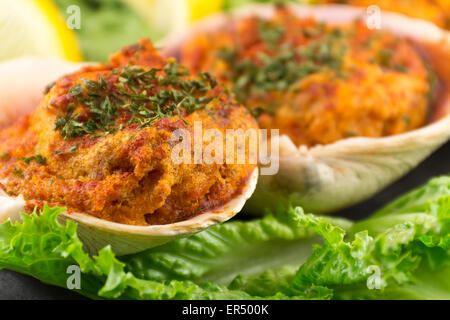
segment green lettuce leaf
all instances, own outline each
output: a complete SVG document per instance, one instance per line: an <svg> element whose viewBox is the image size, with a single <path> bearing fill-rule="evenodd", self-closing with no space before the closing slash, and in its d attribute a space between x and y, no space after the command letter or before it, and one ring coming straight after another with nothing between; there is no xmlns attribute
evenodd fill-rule
<svg viewBox="0 0 450 320"><path fill-rule="evenodd" d="M292 245L287 240L310 238L312 233L305 229L296 229L292 221L293 210L284 217L284 223L269 216L260 220L248 222L238 222L216 226L200 234L192 236L189 241L182 239L167 247L169 251L165 252L160 248L155 249L149 256L155 259L146 261L147 253L125 258L121 262L108 247L102 249L97 256L91 257L83 251L82 244L76 233L76 224L70 221L64 225L58 224L57 217L65 208L51 208L45 205L41 213L34 212L30 215L22 214L22 223L11 224L10 220L0 225L0 267L10 269L30 275L46 283L63 287L67 287L68 276L67 271L70 266L79 266L81 273L81 289L77 290L81 294L94 298L135 299L250 299L257 298L280 299L301 299L306 298L301 294L288 296L278 291L266 296L252 295L242 290L229 288L225 285L203 281L195 283L189 279L199 279L207 268L202 268L203 272L197 270L195 265L186 265L185 270L176 263L182 263L178 257L172 261L167 259L171 254L170 250L186 249L186 251L171 252L174 257L177 253L184 258L191 256L191 263L195 260L193 255L198 254L198 259L212 257L222 257L221 263L214 263L209 266L210 271L226 270L225 262L229 262L229 266L244 258L242 256L233 257L230 253L241 246L247 245L246 250L240 251L241 255L248 254L259 247L264 248L259 254L258 260L270 253L262 244L272 242L272 246ZM296 255L289 250L281 251L289 253L286 259L277 261L269 257L267 265L281 265L287 261L307 260L307 253ZM147 273L156 274L145 277L136 268L136 261L145 261L148 265ZM233 270L222 277L232 277L239 271ZM309 240L301 244L303 250L310 247ZM335 219L342 225L350 226L345 220ZM162 278L163 270L166 278ZM189 263L187 258L184 263Z"/></svg>
<svg viewBox="0 0 450 320"><path fill-rule="evenodd" d="M300 223L304 227L313 230L323 237L324 241L323 245L314 245L311 257L297 269L291 267L278 270L269 270L258 276L239 276L230 284L230 288L262 296L280 292L288 296L301 296L307 299L320 297L338 299L450 299L449 252L444 239L448 238L448 231L444 231L443 219L449 212L446 207L450 198L440 198L432 205L438 211L426 213L431 219L419 219L409 216L393 226L389 223L383 232L379 231L379 218L375 218L377 223L366 221L354 225L351 232L347 234L344 230L319 217L304 214L300 209L296 209ZM362 226L374 225L378 232L366 229L359 232ZM433 241L428 240L433 235ZM437 215L437 219L432 216Z"/></svg>
<svg viewBox="0 0 450 320"><path fill-rule="evenodd" d="M373 217L380 217L380 216L397 214L426 212L430 203L434 202L440 198L450 196L450 176L443 176L432 179L424 185L409 192L392 201L381 209L374 213Z"/></svg>
<svg viewBox="0 0 450 320"><path fill-rule="evenodd" d="M81 288L77 291L84 295L94 298L149 299L249 299L253 297L244 292L236 290L230 290L224 286L208 283L198 285L188 281L175 281L159 282L137 278L131 273L125 271L125 264L117 259L109 247L102 249L97 256L91 257L83 251L82 244L76 234L76 224L68 220L65 226L58 223L57 217L65 208L52 208L45 206L38 216L37 211L30 215L22 214L22 223L11 224L10 220L0 225L0 267L10 269L30 275L46 283L63 287L67 287L68 276L67 271L71 265L79 266L81 273ZM279 294L271 298L286 298Z"/></svg>
<svg viewBox="0 0 450 320"><path fill-rule="evenodd" d="M127 263L128 270L142 278L152 280L163 281L171 279L188 280L199 282L209 281L226 284L238 275L257 275L268 269L275 269L287 265L299 266L307 260L311 253L312 244L320 242L320 239L311 228L301 226L299 220L300 209L280 210L275 216L269 215L261 219L246 222L238 221L217 225L190 237L174 241L159 247L121 259ZM344 219L332 218L325 218L330 222L345 229L349 229L352 223Z"/></svg>
<svg viewBox="0 0 450 320"><path fill-rule="evenodd" d="M85 253L76 233L76 224L69 221L64 225L58 224L57 217L64 209L45 206L42 212L22 216L22 223L7 222L0 225L0 266L31 275L49 284L66 287L68 278L67 269L73 265L79 266L81 273L81 294L95 298L128 299L450 299L450 196L446 192L450 180L445 177L437 179L390 204L368 219L355 223L340 219L305 214L301 208L292 208L252 221L234 221L215 226L196 234L138 254L117 258L108 246L92 257Z"/></svg>

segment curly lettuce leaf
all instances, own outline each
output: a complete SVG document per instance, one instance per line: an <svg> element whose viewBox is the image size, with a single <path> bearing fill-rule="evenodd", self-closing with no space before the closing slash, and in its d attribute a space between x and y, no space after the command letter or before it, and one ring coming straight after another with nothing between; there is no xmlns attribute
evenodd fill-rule
<svg viewBox="0 0 450 320"><path fill-rule="evenodd" d="M276 270L269 269L258 275L253 276L243 275L238 276L229 284L229 288L235 290L241 290L253 295L266 297L281 293L282 294L288 296L302 297L305 300L329 300L333 298L333 290L322 286L317 286L313 284L311 286L302 288L299 290L292 286L298 269L296 266L285 266Z"/></svg>
<svg viewBox="0 0 450 320"><path fill-rule="evenodd" d="M382 295L382 291L390 285L401 285L414 280L413 275L419 266L421 259L420 254L415 252L410 245L414 238L403 234L410 234L409 230L414 229L412 224L399 225L376 237L370 236L367 230L356 233L350 242L345 240L345 231L311 215L303 215L303 224L312 228L324 238L324 245L315 245L310 259L299 268L293 281L293 286L302 292L312 284L332 290L335 298L341 297L341 290L348 293L355 289L363 290L368 293L372 290L375 295Z"/></svg>
<svg viewBox="0 0 450 320"><path fill-rule="evenodd" d="M444 282L434 281L442 287L434 292L425 286L433 281L423 282L425 270L435 270L437 275L446 274L445 269L441 270L449 261L449 254L441 247L449 231L445 231L445 217L449 213L446 197L430 203L432 209L415 215L387 217L381 222L374 218L353 225L348 233L333 220L304 214L301 208L291 209L284 215L268 216L261 220L230 223L215 227L193 236L126 258L129 270L143 278L161 280L173 278L193 281L200 284L207 279L225 284L236 275L227 288L246 292L251 295L266 297L277 294L304 299L331 298L341 299L430 298L450 298L450 287ZM300 257L286 260L289 254L282 250L289 248ZM305 261L304 246L312 246L312 252ZM311 234L317 233L324 241L322 246ZM266 246L271 248L269 253L265 250Z"/></svg>
<svg viewBox="0 0 450 320"><path fill-rule="evenodd" d="M277 212L276 216L269 215L261 219L246 222L236 221L215 226L187 238L177 240L156 248L124 258L129 270L140 277L151 280L163 281L171 279L188 280L199 282L209 281L226 284L238 275L257 275L268 269L275 269L287 265L299 266L307 260L310 255L313 243L318 243L320 239L311 228L299 226L299 210L291 209ZM335 218L325 218L330 222L348 230L352 224L347 220Z"/></svg>
<svg viewBox="0 0 450 320"><path fill-rule="evenodd" d="M70 221L63 225L59 224L57 220L58 215L63 212L65 208L51 208L45 205L42 212L28 215L22 214L22 223L11 224L10 220L0 225L0 267L10 269L30 275L46 283L67 288L68 267L74 265L79 266L81 273L81 288L78 292L91 298L140 299L248 299L255 298L242 291L230 290L224 286L210 283L206 283L199 285L189 281L181 281L173 280L165 282L160 282L142 279L125 270L125 264L117 259L109 246L102 249L97 256L91 257L83 251L82 244L76 234L76 224ZM286 298L282 295L278 294L270 298Z"/></svg>
<svg viewBox="0 0 450 320"><path fill-rule="evenodd" d="M297 269L289 268L274 271L269 270L259 276L251 277L239 276L230 284L230 288L242 290L256 294L272 294L279 291L288 296L303 294L307 298L309 292L315 293L320 292L322 297L328 295L334 299L450 299L450 281L448 277L450 269L449 232L450 196L444 196L428 198L421 203L423 212L398 214L394 211L381 216L376 216L354 224L348 233L322 218L305 214L297 208L297 216L302 227L313 230L324 239L323 245L314 245L311 257ZM419 202L417 197L413 197L416 209Z"/></svg>
<svg viewBox="0 0 450 320"><path fill-rule="evenodd" d="M426 212L429 204L434 202L441 198L450 196L450 176L442 176L429 180L426 184L407 193L394 200L373 214L373 217L378 217L386 215Z"/></svg>
<svg viewBox="0 0 450 320"><path fill-rule="evenodd" d="M135 255L117 258L108 246L92 257L85 253L76 234L76 225L69 221L64 225L58 224L57 217L65 209L45 207L40 214L22 215L23 224L7 222L0 225L0 266L31 275L47 283L66 287L67 267L78 264L82 274L80 293L93 298L134 299L432 299L450 299L450 262L449 237L450 197L445 191L448 181L444 176L419 191L414 191L397 203L390 204L373 217L353 224L345 220L320 217L304 213L301 208L290 209L259 219L245 222L235 221L215 226L199 233Z"/></svg>
<svg viewBox="0 0 450 320"><path fill-rule="evenodd" d="M377 214L370 218L354 224L350 230L351 233L355 233L361 230L365 230L373 235L377 235L385 233L389 233L391 229L399 228L403 226L404 230L394 238L390 237L387 243L391 243L399 238L413 242L415 251L420 251L423 257L427 260L430 267L433 270L449 264L450 244L450 196L445 195L449 182L448 177L439 178L431 180L428 184L410 193L400 201L387 206L401 207L402 214L395 211L384 210L382 215ZM404 200L411 198L411 205L408 205ZM413 212L420 209L423 212L413 213ZM432 195L431 190L438 192ZM439 187L439 183L444 185ZM407 230L406 226L411 226Z"/></svg>
<svg viewBox="0 0 450 320"><path fill-rule="evenodd" d="M256 250L260 247L265 249L259 253L259 260L269 253L263 245L273 241L272 245L291 245L288 240L311 238L312 233L307 230L295 228L291 215L286 215L284 223L270 216L257 221L232 223L214 227L200 235L193 235L190 240L180 240L168 247L167 253L158 248L154 262L148 261L147 272L156 274L142 278L132 262L120 261L111 250L109 246L101 250L97 256L92 257L83 251L82 244L76 233L76 224L68 220L64 226L57 221L58 215L64 212L65 208L51 208L46 205L41 212L21 215L22 223L8 221L0 225L0 267L10 269L30 275L46 283L67 288L68 268L73 265L79 266L81 271L81 289L77 290L81 294L94 298L127 299L258 299L262 298L273 299L301 299L310 298L301 294L288 296L278 291L263 296L253 295L242 290L230 288L223 284L201 281L193 282L188 278L197 279L205 273L188 267L187 260L183 262L178 258L162 267L157 262L167 260L164 254L170 257L170 249L186 249L186 251L172 252L172 255L188 256L200 252L198 259L212 256L223 259L218 263L211 264L209 269L226 271L226 261L234 263L244 257L234 258L230 253L240 247L250 243L240 254L249 254L251 250ZM157 274L158 267L161 272L166 267L164 280ZM303 260L307 259L307 254L299 254L299 259ZM177 263L186 264L186 269L178 268ZM285 263L286 259L277 262L275 258L273 265ZM233 270L226 277L233 277L237 271ZM346 221L336 219L343 225L350 225ZM303 249L311 247L308 241L303 245ZM295 252L290 252L287 260L291 259ZM317 293L314 298L320 298Z"/></svg>
<svg viewBox="0 0 450 320"><path fill-rule="evenodd" d="M334 298L347 299L450 299L450 283L448 276L450 269L450 212L449 177L442 177L433 180L417 190L413 191L388 205L372 217L354 224L347 235L341 230L311 215L303 215L304 226L309 226L325 239L324 245L315 247L309 260L299 268L293 283L302 290L310 284L324 286L332 290Z"/></svg>

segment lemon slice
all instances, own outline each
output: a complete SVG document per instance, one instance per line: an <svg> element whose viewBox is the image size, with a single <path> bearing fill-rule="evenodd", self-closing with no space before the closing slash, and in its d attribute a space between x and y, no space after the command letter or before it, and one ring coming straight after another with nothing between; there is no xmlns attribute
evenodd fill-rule
<svg viewBox="0 0 450 320"><path fill-rule="evenodd" d="M224 4L224 0L187 0L189 11L189 15L190 21L194 21L199 19L205 16L212 14L221 10Z"/></svg>
<svg viewBox="0 0 450 320"><path fill-rule="evenodd" d="M222 6L223 0L125 0L134 10L145 18L151 28L156 30L159 34L166 35L170 33L183 31L192 22L202 17L220 10Z"/></svg>
<svg viewBox="0 0 450 320"><path fill-rule="evenodd" d="M81 61L81 56L74 33L67 27L65 22L58 10L49 0L16 0L12 1L0 0L0 37L1 41L0 52L0 61L22 56L36 56L57 57L73 61Z"/></svg>

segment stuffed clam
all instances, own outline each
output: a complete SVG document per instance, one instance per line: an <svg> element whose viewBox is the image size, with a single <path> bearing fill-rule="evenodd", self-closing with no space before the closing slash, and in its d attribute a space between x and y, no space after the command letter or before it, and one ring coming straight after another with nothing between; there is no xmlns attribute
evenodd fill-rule
<svg viewBox="0 0 450 320"><path fill-rule="evenodd" d="M79 225L78 232L87 249L93 252L109 244L117 254L126 254L140 251L201 230L211 225L227 220L240 211L256 187L257 164L210 163L173 160L174 151L182 139L187 151L182 154L182 160L188 160L198 146L191 147L192 141L173 135L178 129L190 135L197 125L202 129L212 128L220 133L230 129L257 129L257 124L246 108L238 104L206 73L193 74L172 59L166 59L157 53L149 40L142 40L111 56L109 64L90 65L60 78L47 88L45 96L33 112L0 131L0 218L16 220L20 211L31 212L46 205L68 208L61 218L76 221ZM206 141L199 146L206 152L208 145Z"/></svg>
<svg viewBox="0 0 450 320"><path fill-rule="evenodd" d="M335 5L313 6L261 6L244 7L228 15L220 14L206 18L191 29L187 34L166 39L165 53L177 57L185 65L195 71L207 71L218 78L256 118L261 128L279 129L279 150L279 168L278 174L261 176L255 193L248 202L248 210L257 214L284 203L304 206L306 210L318 213L325 213L344 208L368 198L412 169L450 138L449 91L450 70L447 62L450 55L449 35L431 23L388 12L381 12L379 26L370 26L362 8Z"/></svg>

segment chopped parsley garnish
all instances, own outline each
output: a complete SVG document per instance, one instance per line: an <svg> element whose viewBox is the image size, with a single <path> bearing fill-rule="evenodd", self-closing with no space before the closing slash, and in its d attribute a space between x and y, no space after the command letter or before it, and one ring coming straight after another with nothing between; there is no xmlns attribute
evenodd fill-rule
<svg viewBox="0 0 450 320"><path fill-rule="evenodd" d="M386 67L387 68L391 66L391 60L394 54L392 50L390 49L380 49L377 55L377 61L382 67Z"/></svg>
<svg viewBox="0 0 450 320"><path fill-rule="evenodd" d="M78 146L76 145L78 144L73 144L66 152L62 151L59 150L55 151L55 155L61 155L65 153L75 153L75 150L76 152Z"/></svg>
<svg viewBox="0 0 450 320"><path fill-rule="evenodd" d="M275 24L269 21L260 20L259 22L258 20L258 28L259 34L261 38L265 43L268 47L273 48L277 45L278 42L283 36L285 34L283 26L279 24Z"/></svg>
<svg viewBox="0 0 450 320"><path fill-rule="evenodd" d="M75 144L67 151L70 153L74 153L77 149L77 144Z"/></svg>
<svg viewBox="0 0 450 320"><path fill-rule="evenodd" d="M82 80L82 84L78 84L71 88L69 92L79 104L70 104L65 115L56 117L55 128L67 139L100 132L108 134L123 129L124 123L117 124L117 119L125 114L128 119L127 125L138 124L139 128L148 127L159 119L188 114L205 107L213 98L205 96L205 93L214 88L218 83L207 73L200 73L196 79L185 79L189 74L186 69L173 62L169 62L161 69L154 68L146 70L138 66L129 65L119 70L113 70L109 76L117 76L118 81L114 83L114 89L110 87L102 75L96 80ZM84 109L78 113L79 106Z"/></svg>
<svg viewBox="0 0 450 320"><path fill-rule="evenodd" d="M249 59L239 60L239 48L224 48L218 51L218 58L226 62L230 68L228 75L234 84L233 90L238 100L243 101L250 95L254 93L263 93L269 91L285 91L292 85L303 78L307 76L327 68L340 71L344 55L347 49L347 44L344 38L345 34L336 28L329 34L325 35L319 39L313 41L301 48L295 48L289 43L282 44L276 55L272 55L262 52L257 53L257 62ZM265 24L265 28L270 27Z"/></svg>
<svg viewBox="0 0 450 320"><path fill-rule="evenodd" d="M0 160L2 160L6 159L10 157L10 154L5 152L6 153L1 154L0 156Z"/></svg>
<svg viewBox="0 0 450 320"><path fill-rule="evenodd" d="M394 51L391 49L382 48L377 53L376 59L372 62L377 63L381 66L381 67L394 70L403 73L408 73L408 68L404 65L397 63L395 63L393 58L394 56Z"/></svg>
<svg viewBox="0 0 450 320"><path fill-rule="evenodd" d="M408 68L405 66L400 64L396 64L394 68L396 68L394 69L402 73L408 73Z"/></svg>
<svg viewBox="0 0 450 320"><path fill-rule="evenodd" d="M303 35L309 38L315 37L321 35L324 31L325 25L322 23L321 23L316 26L313 26L302 29Z"/></svg>
<svg viewBox="0 0 450 320"><path fill-rule="evenodd" d="M47 161L47 159L41 155L39 154L34 156L23 158L18 159L21 160L27 164L29 164L32 162L30 161L35 161L40 164L45 165Z"/></svg>
<svg viewBox="0 0 450 320"><path fill-rule="evenodd" d="M266 113L266 109L261 107L256 107L254 108L250 108L249 110L251 114L255 119L259 119L259 118L262 114Z"/></svg>
<svg viewBox="0 0 450 320"><path fill-rule="evenodd" d="M49 84L44 88L44 94L47 94L55 84L55 82L53 82Z"/></svg>
<svg viewBox="0 0 450 320"><path fill-rule="evenodd" d="M12 172L13 172L14 175L21 176L23 175L23 169L18 168L14 168Z"/></svg>
<svg viewBox="0 0 450 320"><path fill-rule="evenodd" d="M433 103L436 97L436 93L439 86L440 81L438 76L429 63L425 63L425 65L427 72L427 78L429 85L429 89L426 95L428 100L430 104Z"/></svg>
<svg viewBox="0 0 450 320"><path fill-rule="evenodd" d="M402 119L407 126L410 126L411 124L411 119L409 115L406 114L402 116Z"/></svg>
<svg viewBox="0 0 450 320"><path fill-rule="evenodd" d="M311 42L303 48L300 48L300 54L302 58L306 59L306 61L310 61L321 68L329 68L338 70L342 67L343 57L348 48L348 44L345 40L346 34L338 29L334 29L331 33L324 36L320 39Z"/></svg>

